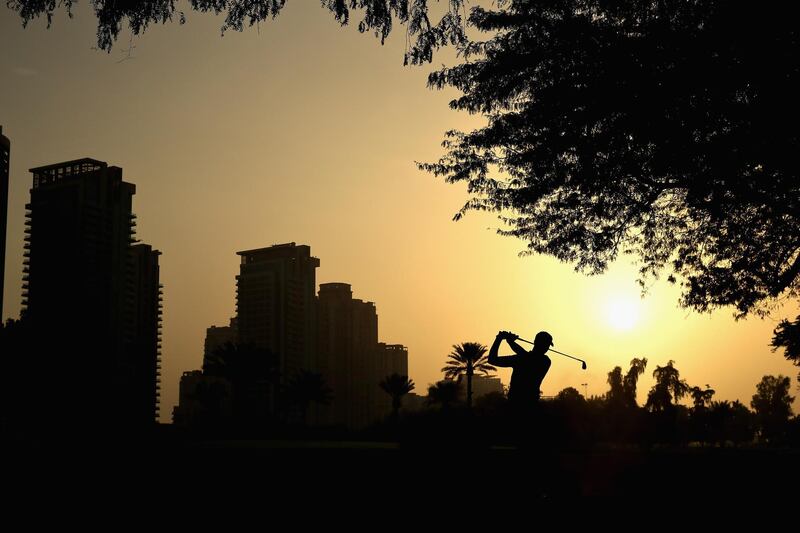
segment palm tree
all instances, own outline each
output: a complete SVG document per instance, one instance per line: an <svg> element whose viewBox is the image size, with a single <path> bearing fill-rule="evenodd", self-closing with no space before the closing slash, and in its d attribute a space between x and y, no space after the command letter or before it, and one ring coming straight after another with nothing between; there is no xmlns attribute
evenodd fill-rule
<svg viewBox="0 0 800 533"><path fill-rule="evenodd" d="M429 386L428 391L428 398L427 400L429 404L440 404L445 412L449 411L450 406L456 402L460 393L460 383L456 381L446 379Z"/></svg>
<svg viewBox="0 0 800 533"><path fill-rule="evenodd" d="M471 410L472 404L472 378L475 372L481 372L485 375L488 375L490 371L496 371L495 367L488 364L487 348L483 344L472 342L466 342L459 345L453 345L453 350L448 357L447 364L441 371L445 373L445 378L450 379L456 378L460 381L462 375L466 375L467 379L467 405Z"/></svg>
<svg viewBox="0 0 800 533"><path fill-rule="evenodd" d="M379 384L380 388L390 396L392 400L392 418L397 419L401 405L402 397L416 388L413 380L408 379L408 376L393 373L382 380Z"/></svg>

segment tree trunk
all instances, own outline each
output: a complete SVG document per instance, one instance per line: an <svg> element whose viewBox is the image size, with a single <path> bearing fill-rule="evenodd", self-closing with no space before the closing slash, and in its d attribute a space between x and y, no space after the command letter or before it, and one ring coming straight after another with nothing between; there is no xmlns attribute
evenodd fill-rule
<svg viewBox="0 0 800 533"><path fill-rule="evenodd" d="M468 410L471 411L472 407L472 379L473 373L472 369L467 368L467 402Z"/></svg>

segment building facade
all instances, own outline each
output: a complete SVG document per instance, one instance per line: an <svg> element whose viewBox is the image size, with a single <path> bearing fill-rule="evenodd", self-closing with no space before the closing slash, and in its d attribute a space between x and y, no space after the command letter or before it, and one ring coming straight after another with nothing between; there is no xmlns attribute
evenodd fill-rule
<svg viewBox="0 0 800 533"><path fill-rule="evenodd" d="M240 272L237 278L237 318L239 342L267 349L279 357L281 379L289 379L299 370L312 370L316 368L316 315L315 310L316 269L321 264L318 258L311 256L310 246L287 243L264 248L237 252L241 259Z"/></svg>
<svg viewBox="0 0 800 533"><path fill-rule="evenodd" d="M326 283L320 285L318 311L318 336L319 370L333 389L333 403L324 419L327 423L341 425L351 429L361 429L387 416L391 411L391 399L378 385L387 376L393 373L408 375L408 351L403 345L378 343L378 316L374 303L352 298L352 287L346 283Z"/></svg>
<svg viewBox="0 0 800 533"><path fill-rule="evenodd" d="M134 246L136 220L131 208L136 186L122 180L122 169L94 159L85 158L31 169L33 181L26 217L23 281L23 315L35 333L43 376L43 389L38 399L51 405L52 419L73 425L91 425L130 428L153 423L157 414L161 296L158 275L158 252L145 245Z"/></svg>
<svg viewBox="0 0 800 533"><path fill-rule="evenodd" d="M400 344L394 344L378 343L373 360L375 380L379 383L387 377L393 374L397 374L403 376L409 376L408 367L408 348ZM370 390L372 397L371 401L374 406L373 417L377 419L384 417L391 412L392 404L390 396L379 387Z"/></svg>
<svg viewBox="0 0 800 533"><path fill-rule="evenodd" d="M126 359L129 373L131 408L131 419L142 425L158 421L161 377L161 336L163 287L160 281L159 259L161 252L146 244L138 243L131 247L131 263L130 277L132 300L130 320L130 331L127 344Z"/></svg>
<svg viewBox="0 0 800 533"><path fill-rule="evenodd" d="M229 343L234 344L238 343L238 322L236 318L231 318L228 326L210 326L206 331L206 335L204 343L204 369L209 356L214 353L217 349Z"/></svg>
<svg viewBox="0 0 800 533"><path fill-rule="evenodd" d="M0 321L2 321L4 316L4 309L3 305L4 299L4 275L8 208L9 178L10 170L10 141L2 132L2 127L0 124Z"/></svg>

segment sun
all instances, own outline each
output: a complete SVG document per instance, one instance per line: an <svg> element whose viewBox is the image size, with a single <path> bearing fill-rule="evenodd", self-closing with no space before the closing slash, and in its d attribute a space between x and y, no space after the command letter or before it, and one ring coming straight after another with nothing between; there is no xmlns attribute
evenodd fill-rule
<svg viewBox="0 0 800 533"><path fill-rule="evenodd" d="M609 299L605 306L605 316L606 320L611 327L619 331L628 331L634 328L638 322L640 317L640 302L636 299L628 297L614 296Z"/></svg>

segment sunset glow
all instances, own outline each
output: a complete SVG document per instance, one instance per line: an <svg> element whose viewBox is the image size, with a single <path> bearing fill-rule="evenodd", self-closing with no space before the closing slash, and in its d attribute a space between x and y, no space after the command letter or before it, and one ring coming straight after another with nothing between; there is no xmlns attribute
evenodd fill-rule
<svg viewBox="0 0 800 533"><path fill-rule="evenodd" d="M619 297L614 297L606 303L606 312L605 319L612 328L621 331L628 331L634 328L638 323L640 316L640 303L630 298L621 296Z"/></svg>

